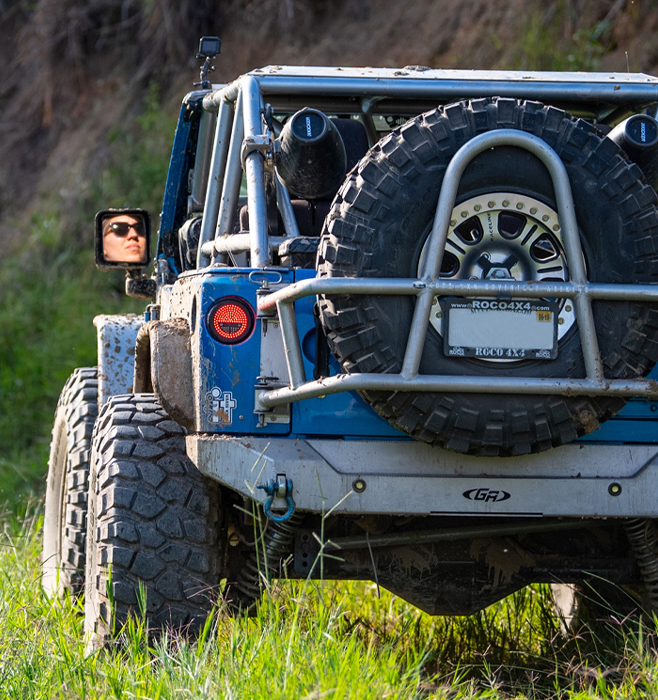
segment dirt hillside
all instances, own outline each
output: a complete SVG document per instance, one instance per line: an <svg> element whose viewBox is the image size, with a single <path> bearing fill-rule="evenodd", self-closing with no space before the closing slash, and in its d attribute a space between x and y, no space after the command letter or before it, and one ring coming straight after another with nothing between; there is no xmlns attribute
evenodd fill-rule
<svg viewBox="0 0 658 700"><path fill-rule="evenodd" d="M658 6L653 2L634 0L409 0L196 0L0 0L0 249L16 238L18 225L40 197L57 197L63 206L75 207L82 190L102 165L108 147L106 137L114 125L129 122L141 109L150 84L156 82L165 98L179 100L196 76L198 62L194 57L198 35L219 34L224 44L213 81L226 81L254 67L274 63L397 66L415 64L451 68L493 68L658 71Z"/></svg>

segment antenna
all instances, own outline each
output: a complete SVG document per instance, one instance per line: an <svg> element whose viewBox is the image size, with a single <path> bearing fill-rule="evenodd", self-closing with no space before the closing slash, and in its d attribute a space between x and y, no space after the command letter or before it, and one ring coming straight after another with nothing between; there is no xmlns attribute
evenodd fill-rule
<svg viewBox="0 0 658 700"><path fill-rule="evenodd" d="M627 73L630 73L630 69L629 56L628 51L625 51L626 60L627 68Z"/></svg>
<svg viewBox="0 0 658 700"><path fill-rule="evenodd" d="M199 87L203 89L207 89L211 87L211 83L207 78L207 74L215 70L215 66L211 65L212 59L219 55L221 50L221 41L219 37L209 36L205 36L200 39L198 51L196 55L197 59L205 59L203 64L200 68L200 81L194 83L194 87Z"/></svg>

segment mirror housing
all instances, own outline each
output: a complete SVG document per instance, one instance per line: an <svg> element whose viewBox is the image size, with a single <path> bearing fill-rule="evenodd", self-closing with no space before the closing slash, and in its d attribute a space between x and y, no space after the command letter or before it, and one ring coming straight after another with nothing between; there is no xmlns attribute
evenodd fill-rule
<svg viewBox="0 0 658 700"><path fill-rule="evenodd" d="M145 210L137 208L103 209L95 215L95 248L96 266L102 270L116 269L137 270L145 268L150 263L151 231L150 214Z"/></svg>

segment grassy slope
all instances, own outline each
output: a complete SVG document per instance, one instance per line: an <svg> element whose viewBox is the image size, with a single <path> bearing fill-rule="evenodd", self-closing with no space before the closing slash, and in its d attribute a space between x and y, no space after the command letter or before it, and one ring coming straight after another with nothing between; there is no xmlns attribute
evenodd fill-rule
<svg viewBox="0 0 658 700"><path fill-rule="evenodd" d="M0 441L4 448L0 456L0 502L7 500L12 503L34 490L41 492L49 438L48 428L61 386L75 367L95 364L95 336L91 322L95 314L110 310L118 311L122 305L119 295L106 280L98 278L83 255L60 252L47 264L24 263L24 256L17 256L0 271L0 287L3 291L0 309Z"/></svg>

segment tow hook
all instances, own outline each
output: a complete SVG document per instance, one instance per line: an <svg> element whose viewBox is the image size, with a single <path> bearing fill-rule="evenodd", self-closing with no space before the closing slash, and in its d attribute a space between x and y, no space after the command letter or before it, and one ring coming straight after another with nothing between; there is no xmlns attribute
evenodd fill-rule
<svg viewBox="0 0 658 700"><path fill-rule="evenodd" d="M256 487L265 491L268 496L263 505L263 509L266 517L275 522L283 522L289 520L295 512L295 503L292 496L293 486L292 480L287 478L282 474L278 474L276 479L271 479L265 484L260 484ZM286 499L287 509L285 513L281 515L277 515L272 512L271 508L274 498Z"/></svg>

